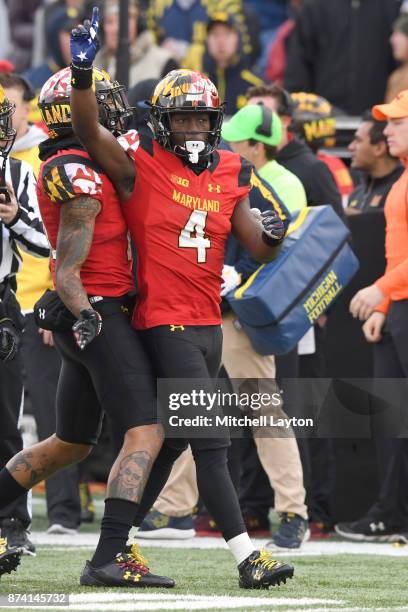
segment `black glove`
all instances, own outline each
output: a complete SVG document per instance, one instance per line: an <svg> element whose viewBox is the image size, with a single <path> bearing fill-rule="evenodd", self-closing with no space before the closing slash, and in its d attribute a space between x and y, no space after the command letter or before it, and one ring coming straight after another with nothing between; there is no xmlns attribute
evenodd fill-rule
<svg viewBox="0 0 408 612"><path fill-rule="evenodd" d="M15 358L20 344L20 337L18 331L15 327L13 322L9 317L0 318L0 361L10 361Z"/></svg>
<svg viewBox="0 0 408 612"><path fill-rule="evenodd" d="M256 208L251 208L251 213L254 217L262 226L263 231L262 236L263 241L270 246L276 246L282 241L285 236L286 232L284 224L275 210L273 209L262 212Z"/></svg>
<svg viewBox="0 0 408 612"><path fill-rule="evenodd" d="M99 313L91 308L89 309L84 309L80 311L80 319L76 321L72 328L77 345L83 351L89 343L97 336L98 336L102 328L102 319Z"/></svg>
<svg viewBox="0 0 408 612"><path fill-rule="evenodd" d="M286 233L284 224L275 210L269 210L261 213L261 220L263 228L263 234L262 236L265 243L271 246L274 246L282 241Z"/></svg>

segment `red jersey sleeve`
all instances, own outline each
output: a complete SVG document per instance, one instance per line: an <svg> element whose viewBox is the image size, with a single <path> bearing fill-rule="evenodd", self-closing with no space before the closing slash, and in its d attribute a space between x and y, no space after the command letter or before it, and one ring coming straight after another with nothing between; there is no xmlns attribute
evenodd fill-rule
<svg viewBox="0 0 408 612"><path fill-rule="evenodd" d="M102 179L99 173L87 162L86 158L81 158L77 157L76 161L61 163L56 159L54 164L48 164L44 170L42 177L42 185L45 193L53 203L60 204L80 196L87 196L102 202L103 195L102 190Z"/></svg>

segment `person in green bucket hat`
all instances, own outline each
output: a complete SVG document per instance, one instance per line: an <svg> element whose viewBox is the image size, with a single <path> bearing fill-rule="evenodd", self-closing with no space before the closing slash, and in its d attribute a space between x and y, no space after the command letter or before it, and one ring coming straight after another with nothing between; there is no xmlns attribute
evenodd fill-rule
<svg viewBox="0 0 408 612"><path fill-rule="evenodd" d="M300 180L291 172L278 163L275 159L282 136L282 128L281 121L278 115L262 104L250 104L241 109L222 125L222 138L228 142L232 150L238 153L254 165L261 177L273 187L291 213L300 209L307 205L305 190Z"/></svg>

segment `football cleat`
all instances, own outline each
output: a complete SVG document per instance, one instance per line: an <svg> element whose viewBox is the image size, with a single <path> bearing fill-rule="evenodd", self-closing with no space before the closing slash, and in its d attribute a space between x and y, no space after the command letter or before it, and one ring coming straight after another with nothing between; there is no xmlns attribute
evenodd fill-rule
<svg viewBox="0 0 408 612"><path fill-rule="evenodd" d="M6 538L10 548L20 549L23 554L27 554L31 556L36 556L36 548L28 536L29 531L25 527L22 521L16 518L8 518L1 521L1 537Z"/></svg>
<svg viewBox="0 0 408 612"><path fill-rule="evenodd" d="M165 588L171 588L175 586L174 580L167 577L155 575L151 573L147 565L148 561L143 557L137 545L133 544L124 552L119 554L110 562L100 567L94 569L88 560L80 576L80 584L83 586L106 587L108 586L113 587L142 588L146 587Z"/></svg>
<svg viewBox="0 0 408 612"><path fill-rule="evenodd" d="M16 569L20 562L22 552L19 548L14 548L9 547L6 538L0 538L0 576L6 573L10 573Z"/></svg>
<svg viewBox="0 0 408 612"><path fill-rule="evenodd" d="M281 582L286 583L287 578L292 578L294 573L294 567L287 563L279 562L273 559L271 553L263 549L259 551L256 550L238 566L239 574L239 585L241 588L252 589L268 588L271 586L279 586Z"/></svg>

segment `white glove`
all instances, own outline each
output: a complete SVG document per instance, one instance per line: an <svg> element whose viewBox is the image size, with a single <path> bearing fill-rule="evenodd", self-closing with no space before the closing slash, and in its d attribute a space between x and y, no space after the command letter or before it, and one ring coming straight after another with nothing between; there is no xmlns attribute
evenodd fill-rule
<svg viewBox="0 0 408 612"><path fill-rule="evenodd" d="M263 240L270 246L274 246L283 240L286 232L284 224L274 209L272 209L262 212L257 208L250 209L252 215L259 224L260 222L263 232Z"/></svg>
<svg viewBox="0 0 408 612"><path fill-rule="evenodd" d="M241 284L242 278L241 274L237 272L234 266L224 265L222 272L222 277L223 281L221 285L221 297L223 297L228 293L233 290Z"/></svg>

